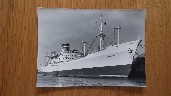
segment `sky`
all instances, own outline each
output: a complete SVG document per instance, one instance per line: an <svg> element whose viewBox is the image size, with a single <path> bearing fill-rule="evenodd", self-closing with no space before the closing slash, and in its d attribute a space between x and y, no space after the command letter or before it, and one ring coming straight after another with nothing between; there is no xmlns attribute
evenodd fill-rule
<svg viewBox="0 0 171 96"><path fill-rule="evenodd" d="M117 43L116 33L114 37L114 28L118 26L121 26L120 35L120 43L131 42L129 41L137 40L139 35L140 39L142 39L144 44L145 34L145 11L143 10L95 10L71 9L43 8L38 8L37 12L38 14L38 63L37 63L39 68L39 64L45 64L46 60L45 55L49 54L53 51L60 52L62 48L61 44L68 43L70 44L70 50L77 49L81 51L82 47L81 42L84 41L91 43L99 32L100 21L101 13L103 17L103 21L107 23L104 25L103 30L106 35L106 36L105 40L109 42L113 41L112 45L116 41ZM95 49L96 50L99 44L99 36L93 45L93 49Z"/></svg>

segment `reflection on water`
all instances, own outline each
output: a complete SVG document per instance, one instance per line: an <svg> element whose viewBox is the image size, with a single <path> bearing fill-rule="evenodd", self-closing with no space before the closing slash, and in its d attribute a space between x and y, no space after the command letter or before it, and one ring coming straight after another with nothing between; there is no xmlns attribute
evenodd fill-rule
<svg viewBox="0 0 171 96"><path fill-rule="evenodd" d="M87 78L71 77L62 77L48 76L44 76L38 75L37 78L37 87L62 87L79 86L138 86L136 87L140 86L144 86L142 87L146 86L145 78L143 81L142 79L136 80L130 80L126 78Z"/></svg>

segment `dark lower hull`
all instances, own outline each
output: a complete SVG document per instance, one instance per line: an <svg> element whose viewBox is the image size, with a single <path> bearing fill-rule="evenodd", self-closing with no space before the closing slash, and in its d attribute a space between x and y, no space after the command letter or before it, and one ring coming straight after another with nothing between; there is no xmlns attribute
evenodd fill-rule
<svg viewBox="0 0 171 96"><path fill-rule="evenodd" d="M106 76L105 75L107 76L108 75L112 76L110 75L117 76L128 76L130 72L131 68L131 65L133 64L129 64L127 65L123 65L111 66L99 67L87 68L79 69L67 70L61 71L45 72L39 72L42 74L46 75L61 76L76 76L81 77L79 76L84 77L97 77L102 75Z"/></svg>

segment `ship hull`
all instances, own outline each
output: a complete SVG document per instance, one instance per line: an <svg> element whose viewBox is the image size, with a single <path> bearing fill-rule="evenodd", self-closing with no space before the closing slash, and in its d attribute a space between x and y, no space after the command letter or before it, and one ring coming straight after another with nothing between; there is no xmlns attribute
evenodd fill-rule
<svg viewBox="0 0 171 96"><path fill-rule="evenodd" d="M54 75L59 76L64 76L79 77L127 77L129 73L131 68L131 64L127 64L129 65L124 65L110 66L98 67L88 68L78 69L68 70L52 72L53 73L55 72L56 74ZM53 75L55 74L50 74Z"/></svg>
<svg viewBox="0 0 171 96"><path fill-rule="evenodd" d="M60 71L44 72L38 72L41 74L46 75L44 76L48 75L57 76L72 77L76 76L77 77L101 77L99 76L104 77L128 77L129 74L131 69L132 64L126 64L128 65L124 65L110 66L99 67L87 68L78 69L66 70Z"/></svg>
<svg viewBox="0 0 171 96"><path fill-rule="evenodd" d="M51 66L49 65L43 68L41 73L45 74L43 75L47 75L66 76L72 76L95 77L107 77L105 76L112 77L126 77L129 75L135 52L137 48L138 41L136 41L132 44L133 43L122 44L122 46L117 46L118 48L119 49L112 47L98 53L93 53L97 55L95 56L92 54L84 58L79 59L68 62L55 64L51 65ZM130 51L131 48L131 53ZM120 51L115 51L118 50ZM128 47L125 47L126 46Z"/></svg>
<svg viewBox="0 0 171 96"><path fill-rule="evenodd" d="M115 77L127 77L129 74L131 68L133 55L126 51L123 52L108 54L92 58L88 58L88 59L81 60L65 63L61 63L57 65L53 65L53 67L50 66L45 68L43 74L46 75L63 76L67 76L90 77L108 76ZM54 71L51 71L52 70Z"/></svg>

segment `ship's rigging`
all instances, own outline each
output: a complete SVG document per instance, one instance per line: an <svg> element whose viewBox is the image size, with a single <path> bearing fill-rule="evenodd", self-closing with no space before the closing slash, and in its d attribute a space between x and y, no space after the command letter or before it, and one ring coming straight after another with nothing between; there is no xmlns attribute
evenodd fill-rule
<svg viewBox="0 0 171 96"><path fill-rule="evenodd" d="M93 46L98 37L100 37L100 41L98 46L97 44L98 48L97 46L97 51L100 51L105 49L105 46L112 45L112 44L116 39L116 34L117 36L117 40L118 38L117 43L114 43L114 45L117 44L119 44L119 34L121 27L119 26L115 28L114 29L114 36L113 36L114 40L110 41L109 41L112 36L112 35L109 35L107 38L105 32L103 32L103 25L107 26L106 25L106 22L103 23L103 18L101 13L100 23L100 27L99 30L100 30L99 34L96 35L95 39L94 39L90 41L87 42L92 42L90 44L86 42L85 44L89 45L87 51L85 48L86 48L85 45L83 45L82 50L85 50L82 52L86 54L83 56L85 56L93 51L93 49L96 49L94 48L93 47ZM96 23L98 23L97 21ZM117 29L117 33L116 31ZM84 51L86 50L86 52Z"/></svg>
<svg viewBox="0 0 171 96"><path fill-rule="evenodd" d="M106 26L107 23L103 21L103 17L101 13L100 21L99 24L100 22L99 32L95 37L95 39L88 41L82 41L82 43L80 44L82 47L82 49L83 57L87 56L87 55L92 53L93 51L95 52L103 50L108 46L112 45L112 44L113 43L113 45L117 44L119 44L119 34L121 27L119 26L115 28L114 29L114 34L113 36L111 35L107 36L105 32L103 30L103 26ZM51 63L50 61L54 59L52 58L57 58L62 54L56 54L56 52L52 52L51 55L47 55L45 56L47 59L47 63ZM97 46L96 44L97 47L94 47L96 40L98 43L97 38L99 38L99 42ZM117 43L116 43L113 42L115 41L116 40L116 34L117 36ZM113 37L114 39L114 40L110 41L110 37L111 38ZM98 22L95 23L98 24ZM116 31L117 29L117 33Z"/></svg>

